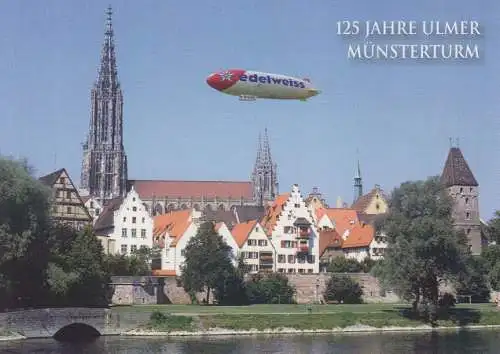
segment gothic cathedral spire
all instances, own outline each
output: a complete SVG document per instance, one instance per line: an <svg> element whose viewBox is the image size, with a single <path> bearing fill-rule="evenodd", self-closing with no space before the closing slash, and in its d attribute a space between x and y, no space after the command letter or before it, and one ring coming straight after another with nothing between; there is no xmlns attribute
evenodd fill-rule
<svg viewBox="0 0 500 354"><path fill-rule="evenodd" d="M97 78L91 91L91 115L88 135L83 147L83 155L81 179L81 188L91 195L102 201L125 195L127 179L127 160L123 143L123 98L118 77L117 70L111 7L106 11L107 17L104 39Z"/></svg>
<svg viewBox="0 0 500 354"><path fill-rule="evenodd" d="M363 189L360 165L359 158L357 162L357 167L354 178L354 196L353 205L363 194Z"/></svg>
<svg viewBox="0 0 500 354"><path fill-rule="evenodd" d="M267 130L267 127L264 132L264 139L259 133L257 156L251 179L253 188L253 194L255 202L262 206L266 203L274 200L278 193L277 168L277 164L273 163Z"/></svg>

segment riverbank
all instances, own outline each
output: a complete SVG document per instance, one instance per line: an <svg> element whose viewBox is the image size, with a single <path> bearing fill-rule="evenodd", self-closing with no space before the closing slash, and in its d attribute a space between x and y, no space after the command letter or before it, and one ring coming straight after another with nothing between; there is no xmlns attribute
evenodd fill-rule
<svg viewBox="0 0 500 354"><path fill-rule="evenodd" d="M318 333L367 332L422 331L466 328L470 329L491 328L500 328L500 312L496 310L451 309L432 326L410 316L404 308L372 312L307 313L257 314L202 314L192 315L166 314L156 311L147 325L124 333L125 335L146 336L188 336L217 335L262 334L280 334L291 333L295 334Z"/></svg>

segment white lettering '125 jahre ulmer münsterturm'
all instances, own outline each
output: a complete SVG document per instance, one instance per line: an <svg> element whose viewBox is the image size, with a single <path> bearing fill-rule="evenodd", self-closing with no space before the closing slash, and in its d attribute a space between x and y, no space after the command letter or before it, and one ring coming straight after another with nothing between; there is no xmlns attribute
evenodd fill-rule
<svg viewBox="0 0 500 354"><path fill-rule="evenodd" d="M337 21L337 34L349 38L357 38L361 37L368 41L364 43L354 44L349 44L347 55L349 59L428 59L449 60L480 59L480 48L478 44L471 43L471 39L480 37L482 32L478 21L456 21L452 22L444 21L403 21ZM397 43L375 43L375 39L403 38L407 39L417 35L421 36L414 38L423 39L420 43L409 43L405 41ZM429 43L428 41L432 37L441 40L436 43ZM461 37L468 40L462 43L455 41ZM448 38L454 42L443 42L443 39L447 40Z"/></svg>

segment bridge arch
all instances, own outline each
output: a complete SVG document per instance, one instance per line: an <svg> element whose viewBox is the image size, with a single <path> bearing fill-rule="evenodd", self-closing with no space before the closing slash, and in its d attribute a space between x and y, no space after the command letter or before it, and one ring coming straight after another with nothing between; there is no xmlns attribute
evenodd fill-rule
<svg viewBox="0 0 500 354"><path fill-rule="evenodd" d="M54 339L60 341L70 341L87 340L96 338L102 335L97 329L90 325L84 323L76 322L68 325L64 326L57 331L53 336Z"/></svg>

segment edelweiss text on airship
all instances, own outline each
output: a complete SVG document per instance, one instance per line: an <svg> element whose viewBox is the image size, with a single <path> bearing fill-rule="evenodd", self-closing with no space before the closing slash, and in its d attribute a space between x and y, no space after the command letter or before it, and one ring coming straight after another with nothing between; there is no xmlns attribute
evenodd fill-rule
<svg viewBox="0 0 500 354"><path fill-rule="evenodd" d="M312 87L309 79L300 79L293 77L277 74L237 69L230 69L219 72L213 73L206 79L208 85L217 90L230 95L239 96L241 100L254 100L258 98L273 99L281 99L300 100L304 101L311 97L318 95L320 91Z"/></svg>

